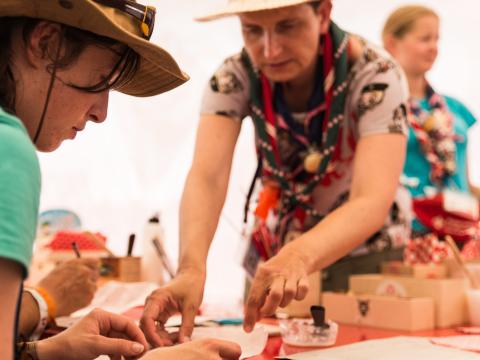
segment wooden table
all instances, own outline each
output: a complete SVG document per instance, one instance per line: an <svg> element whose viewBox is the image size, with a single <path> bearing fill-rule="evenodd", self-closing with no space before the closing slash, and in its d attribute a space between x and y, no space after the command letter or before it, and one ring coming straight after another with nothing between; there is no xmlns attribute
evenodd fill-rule
<svg viewBox="0 0 480 360"><path fill-rule="evenodd" d="M360 326L348 325L339 324L339 331L336 343L334 346L339 346L367 340L378 339L399 336L419 336L430 337L443 336L460 335L455 329L442 329L427 331L419 331L415 332L399 331L385 330ZM271 360L280 354L286 354L288 355L300 352L315 350L314 348L309 348L293 347L288 345L284 345L280 336L270 337L266 348L262 354L251 358L248 360Z"/></svg>

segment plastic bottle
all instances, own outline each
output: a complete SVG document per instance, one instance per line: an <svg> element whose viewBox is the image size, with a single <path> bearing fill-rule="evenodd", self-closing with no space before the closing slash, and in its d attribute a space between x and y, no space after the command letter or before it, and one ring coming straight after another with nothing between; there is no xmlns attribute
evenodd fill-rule
<svg viewBox="0 0 480 360"><path fill-rule="evenodd" d="M163 239L164 241L164 231L161 223L159 214L156 214L150 218L145 226L143 234L143 244L142 267L142 281L152 282L161 285L165 282L165 270L164 260L162 260L162 255L154 244L155 239L160 245L161 249L164 249Z"/></svg>

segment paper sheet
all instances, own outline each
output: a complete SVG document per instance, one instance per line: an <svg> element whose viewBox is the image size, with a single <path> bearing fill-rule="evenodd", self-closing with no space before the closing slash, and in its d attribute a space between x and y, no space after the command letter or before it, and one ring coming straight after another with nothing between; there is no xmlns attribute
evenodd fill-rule
<svg viewBox="0 0 480 360"><path fill-rule="evenodd" d="M471 351L480 352L480 335L463 335L461 336L454 336L431 338L430 340L435 344L449 347L464 350Z"/></svg>
<svg viewBox="0 0 480 360"><path fill-rule="evenodd" d="M95 308L99 308L114 313L121 314L134 307L144 305L146 299L154 290L158 289L159 286L153 283L142 282L134 283L124 283L112 281L100 287L96 293L92 302L88 307L79 310L71 315L71 317L82 317L86 315Z"/></svg>
<svg viewBox="0 0 480 360"><path fill-rule="evenodd" d="M277 359L304 360L370 360L374 359L389 360L423 360L427 359L444 360L479 360L480 358L478 354L440 346L432 344L428 338L414 337L395 337L387 339L365 341L349 345L328 349L282 356L277 357Z"/></svg>
<svg viewBox="0 0 480 360"><path fill-rule="evenodd" d="M261 327L257 327L250 333L244 332L242 327L236 326L220 326L222 327L204 328L195 328L192 335L192 340L207 338L212 338L230 341L239 344L242 350L241 360L242 359L258 355L262 353L267 343L268 337L268 333Z"/></svg>

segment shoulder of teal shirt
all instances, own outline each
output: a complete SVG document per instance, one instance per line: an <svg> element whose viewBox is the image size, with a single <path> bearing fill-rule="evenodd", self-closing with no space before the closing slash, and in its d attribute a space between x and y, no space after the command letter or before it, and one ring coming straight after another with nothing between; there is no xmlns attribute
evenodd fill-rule
<svg viewBox="0 0 480 360"><path fill-rule="evenodd" d="M455 98L447 95L443 95L447 105L451 112L459 118L463 120L467 127L468 128L475 124L477 120L473 114L462 102Z"/></svg>
<svg viewBox="0 0 480 360"><path fill-rule="evenodd" d="M32 256L33 242L36 234L41 182L40 167L35 147L30 138L26 129L21 121L16 117L7 113L0 106L0 256L17 262L23 266L26 277Z"/></svg>

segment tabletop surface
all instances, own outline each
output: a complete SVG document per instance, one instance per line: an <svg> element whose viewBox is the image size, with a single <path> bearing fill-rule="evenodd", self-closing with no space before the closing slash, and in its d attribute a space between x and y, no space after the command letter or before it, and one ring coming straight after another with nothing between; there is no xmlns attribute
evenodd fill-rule
<svg viewBox="0 0 480 360"><path fill-rule="evenodd" d="M440 329L425 331L418 331L414 332L387 330L354 325L347 325L339 324L339 330L337 340L334 346L340 346L362 341L399 336L416 336L433 337L459 335L459 333L454 329ZM306 348L294 347L283 344L280 336L276 336L274 337L270 337L266 347L262 354L248 359L251 360L271 360L280 354L284 354L288 355L300 352L315 350L319 348Z"/></svg>

